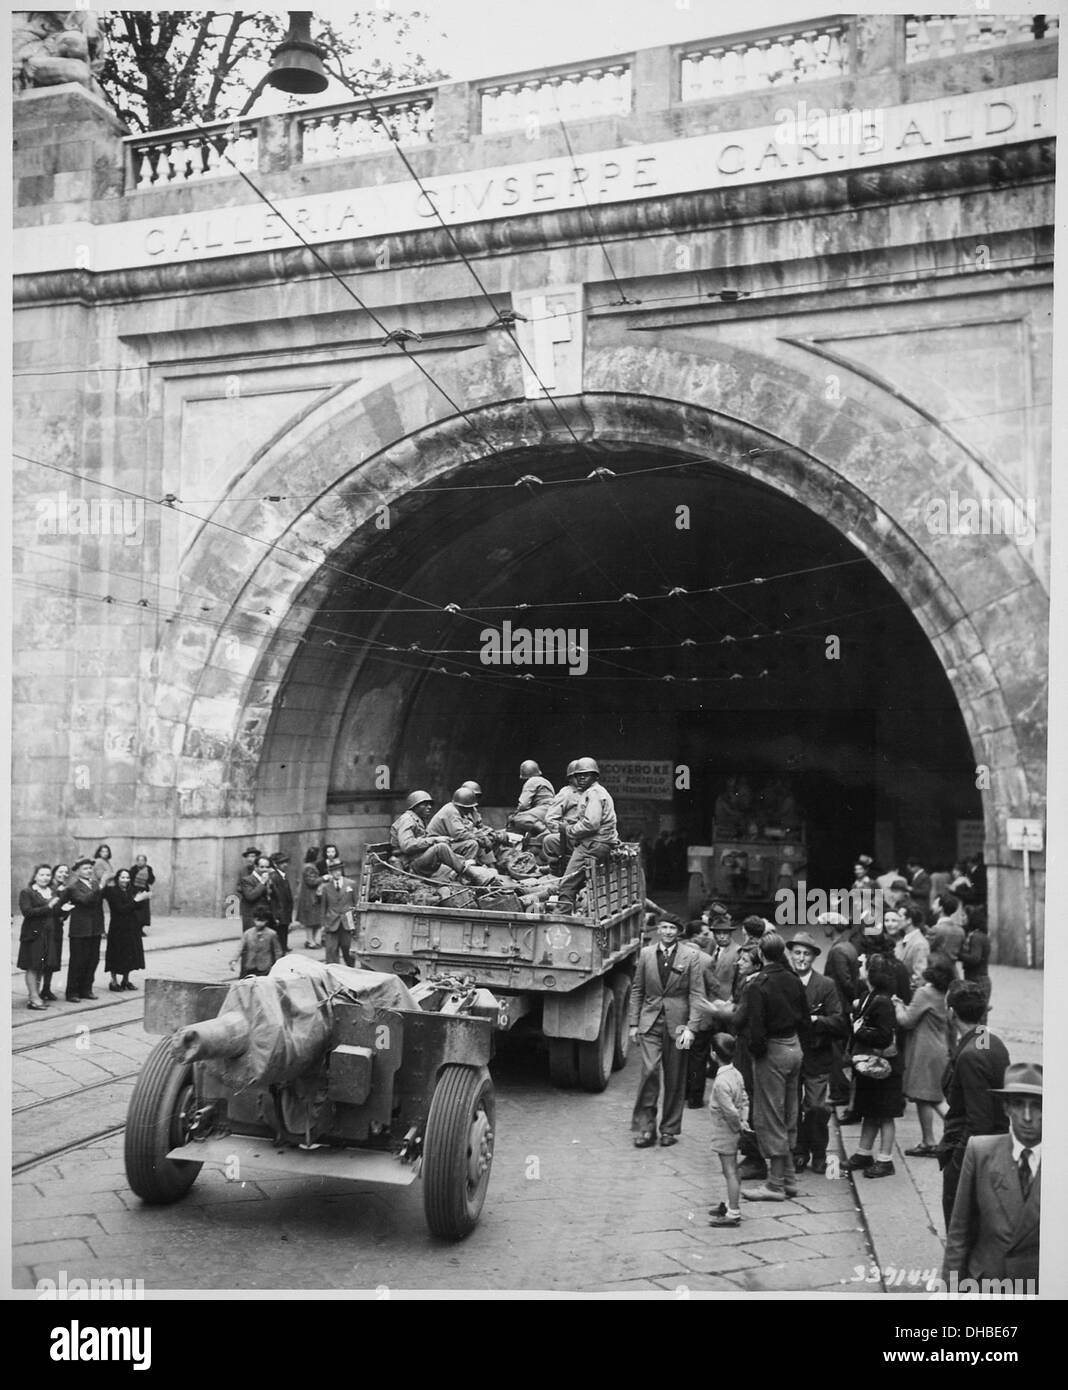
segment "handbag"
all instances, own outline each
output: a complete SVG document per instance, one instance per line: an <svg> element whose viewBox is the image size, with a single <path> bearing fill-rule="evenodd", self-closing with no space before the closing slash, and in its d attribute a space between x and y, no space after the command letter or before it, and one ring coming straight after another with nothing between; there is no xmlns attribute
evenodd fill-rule
<svg viewBox="0 0 1068 1390"><path fill-rule="evenodd" d="M890 1075L891 1069L890 1061L883 1053L877 1052L856 1054L852 1058L852 1064L854 1071L870 1079L877 1080L884 1079Z"/></svg>

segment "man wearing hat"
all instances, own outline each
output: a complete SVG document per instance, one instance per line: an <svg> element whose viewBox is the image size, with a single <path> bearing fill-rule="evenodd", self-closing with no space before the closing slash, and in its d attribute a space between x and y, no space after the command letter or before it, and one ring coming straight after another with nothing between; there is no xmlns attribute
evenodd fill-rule
<svg viewBox="0 0 1068 1390"><path fill-rule="evenodd" d="M241 878L250 875L254 872L257 861L261 854L261 850L256 847L248 847L242 853L242 868L239 873L238 884L239 892Z"/></svg>
<svg viewBox="0 0 1068 1390"><path fill-rule="evenodd" d="M1039 1249L1042 1121L1042 1065L1020 1063L1007 1066L1003 1086L992 1090L1002 1101L1011 1126L1008 1134L974 1136L968 1140L948 1230L942 1279L948 1284L950 1278L1034 1280L1037 1291Z"/></svg>
<svg viewBox="0 0 1068 1390"><path fill-rule="evenodd" d="M836 985L813 968L816 957L821 954L821 948L807 932L799 931L787 942L791 963L804 988L810 1016L810 1028L802 1040L802 1061L797 1145L794 1151L795 1168L800 1172L809 1162L814 1173L826 1172L830 1105L828 1099L834 1040L846 1040L849 1029Z"/></svg>
<svg viewBox="0 0 1068 1390"><path fill-rule="evenodd" d="M734 935L740 929L732 920L726 909L719 913L714 913L715 903L708 923L713 941L709 950L711 963L709 997L726 1001L731 999L735 974L740 951Z"/></svg>
<svg viewBox="0 0 1068 1390"><path fill-rule="evenodd" d="M273 911L274 927L284 955L288 952L288 932L293 916L294 901L292 889L287 877L289 857L283 850L270 855L271 877L271 886L274 905Z"/></svg>

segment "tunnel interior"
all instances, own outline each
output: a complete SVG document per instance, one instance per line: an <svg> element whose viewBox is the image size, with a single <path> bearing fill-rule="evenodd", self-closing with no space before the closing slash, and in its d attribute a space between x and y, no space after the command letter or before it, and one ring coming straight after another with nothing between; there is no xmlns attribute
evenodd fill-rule
<svg viewBox="0 0 1068 1390"><path fill-rule="evenodd" d="M672 783L664 794L618 797L621 832L630 837L676 830L690 843L709 843L714 802L730 778L745 777L756 790L772 779L786 781L807 822L809 884L830 887L849 881L854 856L867 849L883 864L915 848L933 865L955 858L958 822L983 819L972 748L952 688L930 642L896 590L836 527L774 487L710 461L658 448L518 450L406 495L381 529L366 528L345 561L352 579L338 577L316 614L286 682L298 695L272 724L260 771L257 810L279 805L302 775L304 804L334 810L375 805L387 821L416 785L443 800L467 777L481 782L485 807L514 805L520 760L534 758L557 787L572 757L671 763ZM562 664L500 664L490 638L508 621L514 648L525 632L564 629L575 645ZM328 751L314 762L301 743L313 733Z"/></svg>

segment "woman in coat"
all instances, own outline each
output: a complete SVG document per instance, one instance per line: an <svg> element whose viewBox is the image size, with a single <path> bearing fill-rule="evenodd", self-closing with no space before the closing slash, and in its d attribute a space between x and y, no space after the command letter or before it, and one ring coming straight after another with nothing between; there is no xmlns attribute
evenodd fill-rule
<svg viewBox="0 0 1068 1390"><path fill-rule="evenodd" d="M56 903L54 910L54 928L51 937L44 967L40 997L43 1002L53 1002L57 999L51 988L52 976L62 968L62 952L64 933L64 925L68 914L63 907L68 901L65 890L69 874L69 866L65 864L57 864L51 869L50 884Z"/></svg>
<svg viewBox="0 0 1068 1390"><path fill-rule="evenodd" d="M112 883L104 889L110 912L110 917L105 958L105 968L111 975L110 992L136 989L129 979L131 971L145 969L145 963L141 932L140 906L147 889L139 890L135 888L130 870L125 868L118 871Z"/></svg>
<svg viewBox="0 0 1068 1390"><path fill-rule="evenodd" d="M29 885L19 893L19 906L23 919L21 925L17 967L25 972L25 978L29 998L27 1006L30 1010L45 1010L48 1004L42 1000L42 982L53 941L55 926L54 914L60 899L51 886L51 865L45 864L36 866Z"/></svg>
<svg viewBox="0 0 1068 1390"><path fill-rule="evenodd" d="M864 1177L877 1178L892 1176L895 1172L892 1159L896 1119L905 1112L902 1085L903 1062L896 1041L896 1023L892 996L894 974L888 961L881 955L873 954L861 966L861 977L867 981L868 992L861 1002L853 1026L852 1057L856 1059L882 1055L889 1066L886 1076L878 1077L862 1074L854 1060L854 1094L850 1110L861 1118L862 1128L858 1148L847 1160L847 1168L864 1171Z"/></svg>
<svg viewBox="0 0 1068 1390"><path fill-rule="evenodd" d="M989 971L990 945L986 907L980 904L966 906L966 926L967 934L960 953L960 960L965 981L977 983L985 990L988 1009L990 1004L991 982Z"/></svg>
<svg viewBox="0 0 1068 1390"><path fill-rule="evenodd" d="M921 1130L921 1143L905 1151L908 1156L935 1157L937 1152L934 1130L934 1116L946 1114L941 1081L949 1059L946 993L956 977L953 962L943 955L933 955L923 973L923 983L906 1006L900 999L895 1004L897 1022L905 1034L905 1062L904 1091L907 1098L916 1104Z"/></svg>
<svg viewBox="0 0 1068 1390"><path fill-rule="evenodd" d="M141 854L136 856L131 869L135 891L139 894L146 894L139 903L138 913L143 935L147 934L147 929L151 922L151 890L155 880L154 872L145 855Z"/></svg>
<svg viewBox="0 0 1068 1390"><path fill-rule="evenodd" d="M301 874L301 881L296 908L296 922L303 926L305 933L304 949L314 949L320 945L319 936L322 925L322 899L318 889L324 878L319 868L320 850L319 846L312 846L306 852Z"/></svg>

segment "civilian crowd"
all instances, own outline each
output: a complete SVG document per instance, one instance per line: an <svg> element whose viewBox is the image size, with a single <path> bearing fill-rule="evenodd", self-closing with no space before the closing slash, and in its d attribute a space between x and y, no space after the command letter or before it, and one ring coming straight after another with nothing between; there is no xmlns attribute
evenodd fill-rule
<svg viewBox="0 0 1068 1390"><path fill-rule="evenodd" d="M840 1166L860 1179L895 1179L895 1127L909 1103L915 1105L921 1139L904 1153L940 1163L947 1239L944 1278L1037 1278L1042 1066L1011 1063L1007 1047L986 1025L991 1006L985 880L980 862L929 875L915 857L877 878L870 858L861 855L854 870L850 915L824 913L814 925L823 943L804 930L779 930L758 915L738 921L717 901L687 927L667 913L650 914L649 930L657 936L642 950L632 992L631 1030L641 1049L642 1075L632 1123L638 1148L678 1143L685 1107L702 1108L711 1074L712 1148L723 1174L726 1197L709 1211L712 1226L738 1227L747 1201L781 1203L799 1194L802 1172L828 1173L832 1107L841 1106L838 1125L860 1130ZM1001 1204L990 1202L989 1181L1001 1192Z"/></svg>
<svg viewBox="0 0 1068 1390"><path fill-rule="evenodd" d="M24 972L29 1010L42 1010L58 1000L52 982L63 968L64 936L67 940L68 955L64 996L69 1003L95 999L94 984L105 939L104 970L111 975L109 989L114 992L135 990L130 974L145 968L143 938L150 924L152 889L156 877L144 854L137 855L130 867L115 867L109 845L99 844L93 856L76 859L73 863L39 864L18 896L22 918L16 967Z"/></svg>

